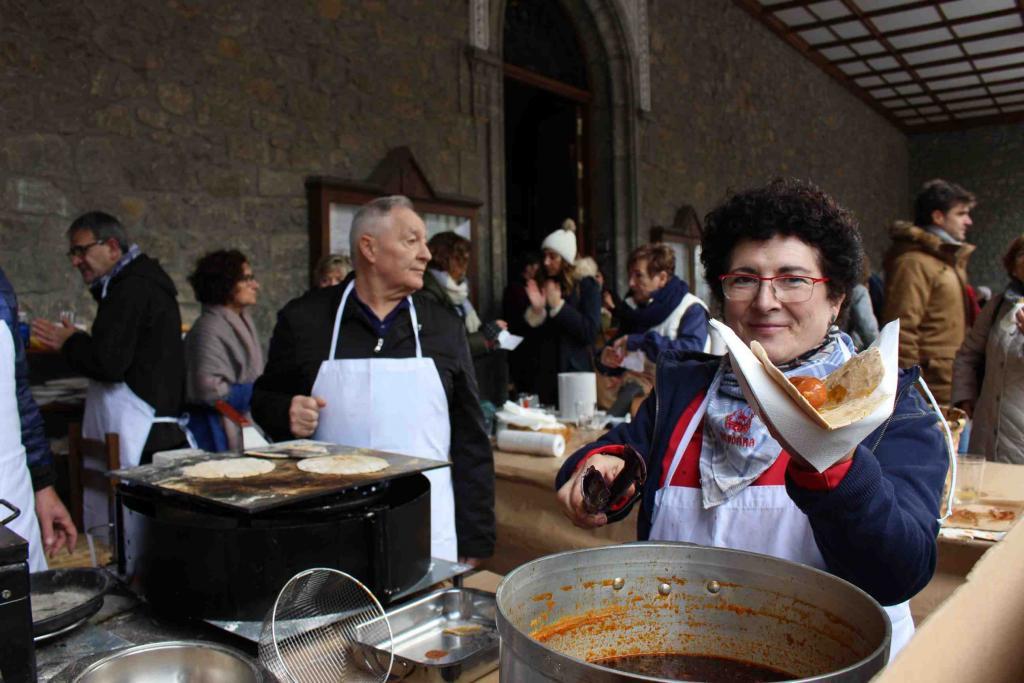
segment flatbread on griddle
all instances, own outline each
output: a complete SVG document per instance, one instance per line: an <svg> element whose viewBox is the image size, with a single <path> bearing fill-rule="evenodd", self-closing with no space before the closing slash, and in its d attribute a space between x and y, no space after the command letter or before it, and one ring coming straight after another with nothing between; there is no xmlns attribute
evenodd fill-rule
<svg viewBox="0 0 1024 683"><path fill-rule="evenodd" d="M366 474L386 469L390 464L380 457L360 455L332 455L330 456L306 458L297 463L297 468L303 471L317 474L338 475L353 475Z"/></svg>
<svg viewBox="0 0 1024 683"><path fill-rule="evenodd" d="M751 350L761 362L767 372L801 408L805 413L821 427L831 430L852 424L868 416L888 397L877 390L885 374L880 351L877 347L870 347L824 378L825 387L830 397L820 410L814 408L777 367L770 361L764 348L756 340L751 342ZM838 388L845 389L845 397L838 401L833 400Z"/></svg>
<svg viewBox="0 0 1024 683"><path fill-rule="evenodd" d="M210 460L187 466L182 469L182 474L187 477L203 479L222 479L226 478L233 479L257 476L268 473L275 469L274 463L255 458L240 457L242 458L233 458Z"/></svg>

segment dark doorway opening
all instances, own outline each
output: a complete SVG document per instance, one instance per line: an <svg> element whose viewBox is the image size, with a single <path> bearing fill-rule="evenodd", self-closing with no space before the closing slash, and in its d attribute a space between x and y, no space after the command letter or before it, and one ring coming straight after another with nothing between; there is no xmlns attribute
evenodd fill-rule
<svg viewBox="0 0 1024 683"><path fill-rule="evenodd" d="M545 236L559 227L566 217L579 221L582 201L580 175L580 127L582 123L582 105L552 92L506 77L504 86L505 105L506 188L508 277L513 282L520 274L511 271L524 252L538 250Z"/></svg>

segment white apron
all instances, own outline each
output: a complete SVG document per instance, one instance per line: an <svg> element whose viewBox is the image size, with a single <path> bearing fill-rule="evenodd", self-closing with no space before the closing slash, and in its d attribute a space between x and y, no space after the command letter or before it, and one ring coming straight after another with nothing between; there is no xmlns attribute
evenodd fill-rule
<svg viewBox="0 0 1024 683"><path fill-rule="evenodd" d="M447 397L433 360L422 356L417 315L410 296L409 308L416 347L415 358L383 358L335 359L344 309L355 282L346 287L336 314L329 356L320 366L311 394L326 401L326 406L320 410L318 426L313 439L398 453L429 459L448 462L451 436ZM450 467L424 472L430 481L431 515L431 556L455 562L458 555L455 525L454 500Z"/></svg>
<svg viewBox="0 0 1024 683"><path fill-rule="evenodd" d="M108 433L116 433L119 438L120 466L125 468L138 466L152 426L156 423L176 423L185 434L191 447L196 448L193 437L186 428L187 417L157 417L155 409L132 391L125 382L109 383L89 380L82 426L82 437L104 442ZM110 522L109 501L106 493L86 488L83 497L83 523L86 529ZM109 470L106 461L88 459L82 462L82 468L105 473Z"/></svg>
<svg viewBox="0 0 1024 683"><path fill-rule="evenodd" d="M701 488L670 485L675 473L706 411L709 399L718 388L722 375L718 373L702 403L686 428L672 459L663 487L656 492L650 540L685 541L705 546L729 548L764 554L826 570L826 565L815 541L809 520L788 495L785 486L771 485L751 485L726 502L711 509L703 509ZM884 607L892 625L892 638L889 657L891 661L910 639L915 630L908 602Z"/></svg>
<svg viewBox="0 0 1024 683"><path fill-rule="evenodd" d="M8 523L6 527L29 542L29 567L31 572L43 571L47 569L43 544L35 510L35 497L28 468L26 452L21 440L21 421L17 403L15 365L15 347L12 335L7 325L0 322L0 496L20 509L20 516ZM4 508L0 513L6 517L8 511Z"/></svg>

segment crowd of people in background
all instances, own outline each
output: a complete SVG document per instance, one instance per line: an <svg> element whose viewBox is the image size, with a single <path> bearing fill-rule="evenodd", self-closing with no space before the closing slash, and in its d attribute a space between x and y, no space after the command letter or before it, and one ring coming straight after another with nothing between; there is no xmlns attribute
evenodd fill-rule
<svg viewBox="0 0 1024 683"><path fill-rule="evenodd" d="M675 253L667 244L643 244L629 253L626 290L614 292L591 256L579 253L575 223L569 218L542 241L537 252L510 254L512 277L502 297L500 319L482 320L470 293L472 244L454 231L427 236L421 220L404 197L372 201L355 219L349 255L326 254L314 268L314 287L281 309L267 355L251 313L262 292L252 262L238 249L218 249L202 256L187 279L202 310L183 339L176 287L158 262L143 252L113 215L93 211L77 218L68 229L69 259L98 304L91 330L37 319L31 332L42 345L61 352L73 370L91 380L82 433L96 438L111 430L122 435L122 465L147 464L155 452L192 445L212 452L241 449L240 419L255 419L273 439L313 436L353 441L387 449L403 446L360 436L354 424L325 433L322 420L352 398L337 383L357 376L354 359L431 359L436 372L412 363L407 371L425 372L423 416L446 414L447 433L423 434L424 441L452 451L455 501L468 485L493 497L493 470L483 428L473 361L500 352L498 338L505 330L523 339L507 356L509 395L538 394L542 404L557 405L557 374L564 372L597 372L599 407L614 416L635 415L654 387L660 359L667 353L722 354L708 323L724 302L703 302L677 274ZM1019 338L1024 332L1024 236L1012 241L1003 262L1010 283L996 294L968 285L967 265L975 247L966 241L976 197L952 182L933 179L916 196L914 222L896 221L881 270L873 273L865 254L850 290L826 324L828 333L859 352L874 343L884 322L900 320L900 367L917 366L938 403L962 408L974 420L968 448L993 460L1024 463L1024 359ZM37 414L24 378L24 350L15 338L19 414L46 549L74 543L74 528L52 490L51 455L40 439ZM479 558L493 550L493 514L457 501L451 523L460 535L434 538L446 557ZM0 315L16 319L17 304L12 289L0 273Z"/></svg>

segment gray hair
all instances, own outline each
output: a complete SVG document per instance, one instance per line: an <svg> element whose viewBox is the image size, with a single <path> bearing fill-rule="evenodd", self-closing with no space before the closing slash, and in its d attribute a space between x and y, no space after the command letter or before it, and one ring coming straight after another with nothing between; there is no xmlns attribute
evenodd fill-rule
<svg viewBox="0 0 1024 683"><path fill-rule="evenodd" d="M358 253L358 244L360 237L364 234L378 235L385 224L383 219L396 209L403 208L414 210L412 202L406 197L402 195L393 195L375 199L365 204L356 212L351 225L349 244L351 256L354 260Z"/></svg>
<svg viewBox="0 0 1024 683"><path fill-rule="evenodd" d="M94 211L83 214L74 220L66 232L66 236L70 238L76 233L86 230L91 231L97 241L105 242L112 239L117 242L122 251L127 251L131 244L125 229L114 216L100 211Z"/></svg>
<svg viewBox="0 0 1024 683"><path fill-rule="evenodd" d="M340 254L327 254L319 260L316 266L315 273L317 281L322 279L333 271L340 271L343 279L352 269L352 260L348 255Z"/></svg>

